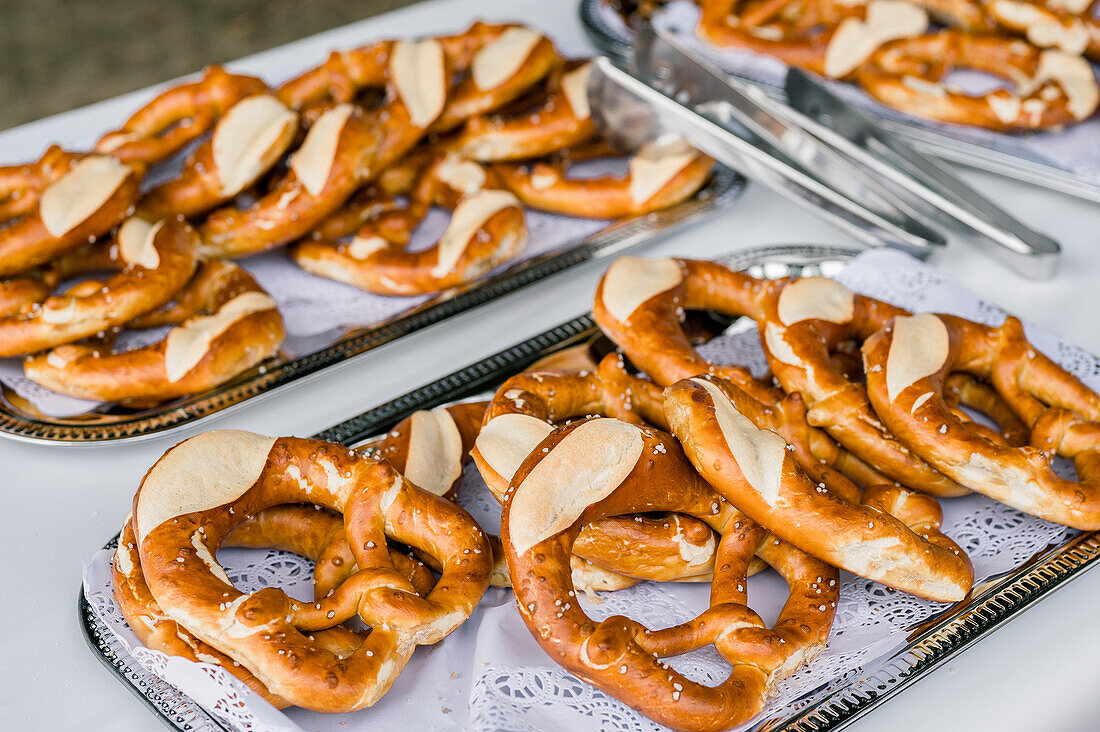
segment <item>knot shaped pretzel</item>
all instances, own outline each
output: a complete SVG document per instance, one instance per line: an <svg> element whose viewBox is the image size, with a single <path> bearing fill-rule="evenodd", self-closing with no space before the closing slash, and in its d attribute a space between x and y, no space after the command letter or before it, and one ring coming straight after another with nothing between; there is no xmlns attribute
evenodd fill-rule
<svg viewBox="0 0 1100 732"><path fill-rule="evenodd" d="M0 319L0 356L22 355L37 352L112 329L164 304L188 283L196 267L197 235L182 219L164 219L155 224L134 217L127 220L109 242L97 243L62 257L53 264L55 276L67 277L93 270L117 270L106 282L86 281L78 286L79 290L47 298Z"/></svg>
<svg viewBox="0 0 1100 732"><path fill-rule="evenodd" d="M381 439L360 449L373 458L386 460L403 475L419 487L436 495L452 498L464 464L470 460L469 453L480 430L488 402L473 402L452 405L431 410L419 410L397 424Z"/></svg>
<svg viewBox="0 0 1100 732"><path fill-rule="evenodd" d="M1100 397L1029 344L1019 321L1011 316L997 329L954 316L924 314L898 318L865 342L863 349L870 401L889 428L940 471L973 490L1025 512L1082 530L1100 529ZM942 394L946 374L962 370L991 381L996 389L1030 429L1031 446L1017 446L991 438L988 433L957 417ZM1078 481L1062 479L1051 470L1050 457L1056 454L1072 459L1078 474Z"/></svg>
<svg viewBox="0 0 1100 732"><path fill-rule="evenodd" d="M859 84L875 99L896 109L928 119L1005 131L1045 129L1079 122L1092 115L1100 101L1100 91L1091 67L1083 57L1054 49L1041 50L1021 40L1003 36L969 35L954 28L914 38L891 42L880 47L859 69ZM958 68L969 68L1005 78L1015 86L1014 90L996 89L975 97L941 83L946 75Z"/></svg>
<svg viewBox="0 0 1100 732"><path fill-rule="evenodd" d="M786 391L801 393L809 408L808 419L812 425L825 429L833 438L886 475L888 479L937 496L965 495L966 489L936 471L914 454L881 424L872 411L863 385L841 372L832 361L832 353L846 341L862 342L895 316L908 314L903 309L850 291L842 285L826 278L809 277L796 280L779 280L767 285L759 303L759 326L761 341L772 372Z"/></svg>
<svg viewBox="0 0 1100 732"><path fill-rule="evenodd" d="M910 3L899 0L871 0L866 3L847 3L840 0L769 0L752 4L738 0L703 0L698 34L715 45L739 47L778 58L785 63L803 68L834 78L849 77L876 47L889 40L912 37L924 32L928 25L927 13L919 6L925 3ZM944 2L933 3L942 7Z"/></svg>
<svg viewBox="0 0 1100 732"><path fill-rule="evenodd" d="M549 76L549 91L544 100L532 111L513 116L492 115L473 117L466 122L455 144L458 152L464 156L480 162L495 162L540 157L585 143L597 134L588 101L587 88L590 66L589 61L563 63Z"/></svg>
<svg viewBox="0 0 1100 732"><path fill-rule="evenodd" d="M681 141L671 143L649 142L630 158L628 174L578 178L566 178L566 162L537 162L532 165L509 163L496 163L493 167L505 186L527 205L534 208L570 216L608 219L645 214L675 205L691 197L703 186L709 177L713 162Z"/></svg>
<svg viewBox="0 0 1100 732"><path fill-rule="evenodd" d="M320 711L352 711L375 703L388 689L417 646L437 642L466 620L488 585L491 557L487 539L471 518L456 505L413 486L385 462L366 458L335 444L292 438L269 438L244 432L220 431L193 437L167 452L145 476L134 499L134 526L141 566L151 594L165 615L188 627L198 638L235 658L275 694L291 703ZM296 602L275 587L244 595L233 587L212 557L225 537L249 516L275 505L305 501L343 513L347 540L359 569L331 594L315 603ZM387 536L434 557L442 564L442 577L426 597L420 597L407 579L392 566L387 545ZM372 629L358 650L343 658L309 641L303 632L325 630L357 616Z"/></svg>
<svg viewBox="0 0 1100 732"><path fill-rule="evenodd" d="M368 180L374 168L381 135L380 127L358 107L350 104L340 104L325 111L311 126L301 145L289 158L289 173L271 190L243 211L232 205L214 210L200 227L205 256L210 257L240 257L264 251L296 239L310 231Z"/></svg>
<svg viewBox="0 0 1100 732"><path fill-rule="evenodd" d="M144 170L124 164L111 156L98 154L76 155L54 148L49 149L37 163L0 169L0 192L7 192L0 220L14 218L0 229L0 278L23 273L48 262L62 254L94 240L114 228L133 212Z"/></svg>
<svg viewBox="0 0 1100 732"><path fill-rule="evenodd" d="M672 431L682 444L686 455L703 477L740 510L778 536L807 553L840 568L921 597L941 601L958 601L966 596L973 582L973 570L967 557L952 543L932 542L914 533L903 520L882 512L874 505L859 505L840 492L809 480L782 436L757 426L749 416L763 407L726 380L697 377L679 382L665 390L665 408Z"/></svg>
<svg viewBox="0 0 1100 732"><path fill-rule="evenodd" d="M210 66L205 71L201 79L171 88L161 93L132 115L121 128L105 135L96 145L96 152L107 153L124 162L153 163L166 159L190 142L208 131L222 114L243 98L268 91L266 84L258 78L228 73L220 66Z"/></svg>
<svg viewBox="0 0 1100 732"><path fill-rule="evenodd" d="M488 488L503 504L507 487L520 464L530 455L542 449L544 439L555 429L552 424L596 414L614 416L644 426L649 418L664 426L660 388L625 373L618 358L611 354L602 360L598 372L539 371L521 374L507 380L498 389L485 414L485 421L471 454ZM618 577L607 577L607 572L639 579L702 581L712 573L715 544L713 532L696 520L685 516L608 518L582 530L573 550L587 576L586 587L600 580L615 588L629 586Z"/></svg>
<svg viewBox="0 0 1100 732"><path fill-rule="evenodd" d="M542 648L569 671L662 724L681 730L720 730L741 724L759 713L776 683L822 651L835 613L838 578L836 570L779 541L730 506L691 467L674 439L669 435L608 418L595 418L557 429L543 444L549 450L532 454L521 466L510 486L502 521L502 538L521 616ZM652 631L621 615L596 624L580 607L569 575L569 554L582 527L603 518L653 511L669 511L698 518L721 534L709 609L692 621L670 628ZM791 593L774 627L769 629L746 604L746 572L755 553L777 569L787 582ZM711 644L733 666L729 678L715 687L704 686L667 667L658 657L687 652Z"/></svg>
<svg viewBox="0 0 1100 732"><path fill-rule="evenodd" d="M248 519L234 530L223 543L222 547L256 547L281 549L315 560L315 599L323 598L357 570L345 537L342 516L315 506L284 505L270 508ZM233 659L195 637L191 632L164 614L150 593L141 568L131 516L127 516L112 563L112 577L116 601L126 621L145 646L196 661L212 663L223 667L277 707L289 706L288 702L274 695L250 672ZM338 655L350 655L362 644L363 634L338 626L311 634L310 641ZM422 562L390 548L390 558L395 568L407 578L421 596L428 595L435 583L435 577Z"/></svg>
<svg viewBox="0 0 1100 732"><path fill-rule="evenodd" d="M288 109L273 95L266 93L246 97L229 108L214 126L212 135L189 155L179 176L154 187L143 196L138 206L139 215L150 220L176 214L192 217L205 212L231 199L252 185L278 162L293 141L298 129L298 115Z"/></svg>
<svg viewBox="0 0 1100 732"><path fill-rule="evenodd" d="M1100 24L1095 15L1096 0L1068 3L1046 2L1031 2L1027 0L989 0L983 4L986 13L1005 29L1024 35L1030 43L1043 48L1056 48L1071 54L1083 54L1094 61L1100 60Z"/></svg>
<svg viewBox="0 0 1100 732"><path fill-rule="evenodd" d="M746 367L713 365L697 353L682 325L686 310L713 310L724 315L757 318L767 282L741 272L732 270L716 262L667 258L649 260L625 256L614 261L599 282L594 298L593 315L601 330L618 345L633 363L663 388L684 378L709 373L729 380L762 402L779 402L783 393L755 379Z"/></svg>
<svg viewBox="0 0 1100 732"><path fill-rule="evenodd" d="M104 401L158 402L206 391L234 377L275 354L285 335L284 323L274 301L245 270L230 262L208 263L196 277L196 291L189 284L173 305L144 317L145 325L172 322L171 315L185 318L161 340L150 345L116 353L108 345L92 343L68 343L27 358L23 367L27 377L48 389L80 398Z"/></svg>
<svg viewBox="0 0 1100 732"><path fill-rule="evenodd" d="M409 207L384 206L375 220L365 224L347 245L320 238L299 242L290 255L304 270L380 294L409 295L436 292L471 281L518 255L526 245L528 234L522 206L513 194L501 189L495 175L478 164L451 154L442 157L427 169L410 195ZM452 209L450 224L434 245L414 252L407 250L412 234L434 203Z"/></svg>

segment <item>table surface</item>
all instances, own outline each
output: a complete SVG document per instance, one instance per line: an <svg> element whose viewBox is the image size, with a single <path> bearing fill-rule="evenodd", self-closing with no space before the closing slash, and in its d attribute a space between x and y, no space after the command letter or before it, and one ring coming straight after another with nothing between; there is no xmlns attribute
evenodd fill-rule
<svg viewBox="0 0 1100 732"><path fill-rule="evenodd" d="M140 477L161 453L191 432L129 446L85 448L39 446L0 440L0 460L8 487L0 544L0 565L7 589L0 604L0 669L0 727L7 729L92 729L137 730L156 728L153 718L86 649L75 612L82 565L119 527ZM1100 699L1095 690L1095 661L1100 655L1100 625L1094 621L1094 603L1100 600L1100 573L1088 573L851 726L851 730L1095 729L1100 718ZM593 289L606 263L594 262L408 338L288 393L203 424L201 429L236 428L280 435L308 435L589 309ZM1100 297L1100 206L994 176L966 171L964 177L1026 222L1054 236L1065 246L1061 273L1049 282L1034 282L1015 275L954 240L937 261L939 267L978 294L1094 352L1100 352L1100 333L1095 320ZM525 20L546 30L569 53L590 52L571 4L529 0L438 0L315 36L244 60L232 66L276 81L323 59L330 49L353 46L377 37L438 32L460 28L476 17ZM764 189L753 185L726 214L642 250L645 255L709 256L774 242L852 244L849 238ZM141 92L0 133L0 162L30 160L51 141L80 147L120 121L149 94Z"/></svg>

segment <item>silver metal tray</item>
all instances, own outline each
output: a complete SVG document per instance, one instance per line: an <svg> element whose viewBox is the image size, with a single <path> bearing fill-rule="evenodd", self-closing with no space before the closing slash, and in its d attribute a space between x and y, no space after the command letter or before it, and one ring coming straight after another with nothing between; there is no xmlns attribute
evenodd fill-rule
<svg viewBox="0 0 1100 732"><path fill-rule="evenodd" d="M1078 534L1061 544L1048 546L1017 567L975 588L967 599L909 630L906 646L864 670L855 681L835 681L836 688L792 717L763 719L753 726L753 732L825 732L843 728L1098 563L1100 556L1100 532ZM418 409L427 409L485 391L543 357L572 346L588 343L597 349L602 338L590 315L583 315L323 431L314 437L353 446L386 430ZM95 614L80 591L77 611L83 634L96 657L170 728L185 730L228 730L227 726L188 697L145 670L129 655ZM833 275L859 250L816 246L777 246L741 251L722 260L759 277L775 278L790 275ZM104 548L113 548L118 540L116 535Z"/></svg>
<svg viewBox="0 0 1100 732"><path fill-rule="evenodd" d="M136 441L181 429L200 420L304 382L313 375L417 331L593 259L607 256L669 234L721 211L744 191L745 178L727 168L717 167L709 183L691 199L666 210L613 222L603 229L571 245L517 263L485 279L462 288L450 290L388 320L347 330L333 343L296 359L278 355L211 391L147 409L133 409L111 404L76 417L59 418L43 415L5 386L0 391L0 436L49 444L88 445Z"/></svg>
<svg viewBox="0 0 1100 732"><path fill-rule="evenodd" d="M882 126L892 131L923 152L945 160L1006 176L1089 200L1100 201L1100 180L1063 169L1051 162L1030 158L958 138L933 129L928 129L890 119L882 119ZM633 45L633 36L625 22L618 25L607 20L615 11L611 9L612 0L580 0L578 11L584 28L591 41L604 53L624 65L629 63ZM770 96L785 102L785 94L781 88L755 79L745 79L760 85Z"/></svg>

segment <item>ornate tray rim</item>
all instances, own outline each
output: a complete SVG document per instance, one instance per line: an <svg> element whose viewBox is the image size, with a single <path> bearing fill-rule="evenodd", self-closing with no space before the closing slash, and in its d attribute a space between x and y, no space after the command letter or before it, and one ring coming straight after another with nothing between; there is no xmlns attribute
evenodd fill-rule
<svg viewBox="0 0 1100 732"><path fill-rule="evenodd" d="M719 165L707 185L688 201L662 211L615 221L574 244L516 263L493 276L456 291L440 294L417 307L374 325L350 329L333 344L290 361L277 356L209 392L128 416L102 415L98 422L85 418L35 418L12 406L6 398L8 387L0 388L0 437L49 445L83 446L125 443L162 436L305 382L323 370L340 366L377 348L588 261L606 256L658 239L721 212L742 194L748 182L738 173Z"/></svg>
<svg viewBox="0 0 1100 732"><path fill-rule="evenodd" d="M910 634L908 644L865 670L862 675L794 715L784 718L764 718L751 728L752 732L831 732L842 729L990 633L1100 562L1100 531L1075 535L1060 545L1050 545L1013 570L976 588L971 597L930 619ZM520 370L548 353L586 341L599 332L590 314L582 315L317 433L314 437L352 446L383 431L418 409L430 408L474 394ZM228 729L191 699L141 668L130 656L121 656L79 588L78 614L84 639L100 661L171 728L183 730ZM859 249L807 245L791 245L748 249L722 258L728 265L745 269L780 264L792 269L855 257ZM184 720L178 705L207 725L199 728ZM144 693L139 686L157 687L152 695ZM103 548L115 547L117 534ZM165 689L176 698L167 700ZM194 707L209 720L198 717Z"/></svg>
<svg viewBox="0 0 1100 732"><path fill-rule="evenodd" d="M973 168L987 171L1071 195L1085 200L1100 201L1100 183L1049 164L1021 157L974 143L956 139L933 130L927 130L892 120L883 120L883 125L900 134L920 150L934 156ZM598 7L609 0L579 0L578 12L584 32L596 47L619 63L625 65L629 63L632 46L631 40L608 26L600 17ZM784 101L785 97L781 88L751 80L772 96Z"/></svg>

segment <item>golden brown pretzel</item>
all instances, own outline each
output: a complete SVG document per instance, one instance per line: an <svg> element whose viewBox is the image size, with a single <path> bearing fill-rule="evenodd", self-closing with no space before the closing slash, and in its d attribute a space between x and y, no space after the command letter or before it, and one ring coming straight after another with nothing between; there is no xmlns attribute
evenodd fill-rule
<svg viewBox="0 0 1100 732"><path fill-rule="evenodd" d="M469 74L455 86L442 112L430 129L434 132L448 132L472 117L490 112L516 99L544 78L553 69L559 58L550 40L536 31L521 25L504 26L500 33L478 47L468 61Z"/></svg>
<svg viewBox="0 0 1100 732"><path fill-rule="evenodd" d="M219 116L244 97L265 92L268 88L260 79L248 76L231 74L218 66L209 66L199 81L182 84L164 91L136 112L117 130L104 135L95 146L97 152L108 153L124 162L151 163L166 159L185 145L210 129Z"/></svg>
<svg viewBox="0 0 1100 732"><path fill-rule="evenodd" d="M485 421L471 454L488 488L503 503L514 472L553 429L553 423L594 414L611 415L644 426L648 417L659 426L665 425L659 388L623 373L621 362L612 354L603 359L597 372L538 371L520 374L505 381L498 389L485 414ZM586 584L593 584L600 568L616 575L664 581L703 578L712 572L715 541L711 531L689 517L636 517L631 518L632 525L625 527L619 523L585 527L574 550L585 563L582 569ZM627 586L616 576L602 579L612 586Z"/></svg>
<svg viewBox="0 0 1100 732"><path fill-rule="evenodd" d="M195 216L231 199L254 183L275 164L291 144L298 129L298 117L270 94L258 94L243 99L230 107L214 126L212 136L196 148L187 158L180 176L156 186L144 195L138 205L139 214L150 221L177 214L189 217Z"/></svg>
<svg viewBox="0 0 1100 732"><path fill-rule="evenodd" d="M441 158L425 172L411 196L408 208L383 208L374 220L365 224L348 244L320 238L302 240L290 251L294 261L307 271L384 295L410 295L431 293L468 283L519 254L526 245L527 233L522 206L514 195L500 188L496 176L476 163L451 154ZM412 252L407 250L412 233L434 203L452 208L451 223L435 245Z"/></svg>
<svg viewBox="0 0 1100 732"><path fill-rule="evenodd" d="M205 391L226 381L275 354L285 335L284 324L274 301L244 270L225 280L226 288L218 291L208 302L207 314L193 315L170 331L162 341L118 354L94 344L64 344L44 353L28 357L23 366L27 377L48 389L80 398L102 401L163 401Z"/></svg>
<svg viewBox="0 0 1100 732"><path fill-rule="evenodd" d="M140 168L123 164L111 156L96 154L74 156L51 148L38 163L18 168L39 168L42 180L35 183L47 182L36 197L31 192L33 188L27 187L24 195L33 201L33 206L8 206L10 210L19 212L21 216L0 229L0 277L22 273L46 263L63 253L95 239L111 230L132 213L143 173Z"/></svg>
<svg viewBox="0 0 1100 732"><path fill-rule="evenodd" d="M230 206L215 210L200 227L205 255L235 257L257 253L291 241L307 233L338 207L369 178L381 134L376 124L357 107L342 103L325 112L311 127L301 146L290 158L290 171L280 184L245 210Z"/></svg>
<svg viewBox="0 0 1100 732"><path fill-rule="evenodd" d="M30 275L0 282L0 317L6 317L18 314L46 300L51 292L51 287L37 272Z"/></svg>
<svg viewBox="0 0 1100 732"><path fill-rule="evenodd" d="M252 275L232 261L216 259L203 262L190 281L173 296L171 300L160 307L135 318L128 323L129 327L140 328L150 328L168 325L179 325L192 316L215 311L225 302L243 293L256 290L258 286Z"/></svg>
<svg viewBox="0 0 1100 732"><path fill-rule="evenodd" d="M709 177L712 166L711 160L680 142L668 144L649 143L630 158L630 170L626 176L609 175L595 178L567 179L563 163L536 162L532 166L508 163L498 163L492 166L507 188L530 207L566 215L595 218L616 218L647 213L669 207L688 199L702 187Z"/></svg>
<svg viewBox="0 0 1100 732"><path fill-rule="evenodd" d="M728 379L761 401L778 402L784 395L753 378L748 369L740 366L722 366L709 363L696 352L681 324L681 314L688 310L713 310L728 316L745 316L756 319L765 282L715 262L668 258L649 260L625 256L614 261L602 277L595 293L593 315L601 330L618 345L636 366L663 387L697 374L709 373Z"/></svg>
<svg viewBox="0 0 1100 732"><path fill-rule="evenodd" d="M39 160L29 163L4 166L0 167L0 222L6 221L31 211L37 203L42 191L64 174L81 158L81 154L68 152L55 145L51 145Z"/></svg>
<svg viewBox="0 0 1100 732"><path fill-rule="evenodd" d="M164 219L154 225L134 217L127 220L109 242L98 243L61 258L54 267L63 276L90 270L115 269L116 273L100 286L85 294L69 293L47 298L11 315L0 317L0 357L29 354L94 335L125 324L136 316L160 306L172 298L188 281L194 271L197 237L193 229L181 219Z"/></svg>
<svg viewBox="0 0 1100 732"><path fill-rule="evenodd" d="M768 536L759 526L728 505L692 468L671 436L612 419L595 418L559 429L543 444L547 449L529 457L512 480L502 522L502 535L519 611L533 636L554 660L576 675L660 723L682 730L719 730L738 725L760 712L776 683L823 650L835 612L838 578L836 570ZM710 608L696 619L668 629L652 631L619 615L596 624L578 604L570 578L569 557L581 528L598 519L659 509L694 516L721 534ZM790 588L790 596L772 630L746 604L746 571L755 552L782 573ZM732 667L731 676L715 688L687 679L659 659L712 644Z"/></svg>
<svg viewBox="0 0 1100 732"><path fill-rule="evenodd" d="M366 88L384 86L389 58L395 41L385 40L354 49L333 52L324 63L282 84L275 93L283 102L294 109L330 102L343 103L354 102L361 91ZM449 67L456 72L466 71L477 51L502 34L511 25L492 25L477 21L462 33L433 39L441 44Z"/></svg>
<svg viewBox="0 0 1100 732"><path fill-rule="evenodd" d="M759 303L759 327L762 344L773 374L787 392L800 392L807 405L810 423L827 431L831 437L881 472L890 480L938 496L965 495L966 489L938 472L914 454L881 424L872 411L863 385L839 372L830 361L830 354L842 343L849 341L862 342L896 315L906 315L907 311L884 302L854 293L835 281L820 276L794 280L780 280L766 285Z"/></svg>
<svg viewBox="0 0 1100 732"><path fill-rule="evenodd" d="M927 13L916 4L892 0L871 0L867 3L848 3L836 0L770 0L749 5L739 0L701 0L702 11L697 33L703 38L721 47L738 47L775 57L783 62L835 78L849 77L877 46L888 40L917 36L928 27Z"/></svg>
<svg viewBox="0 0 1100 732"><path fill-rule="evenodd" d="M131 516L127 514L112 561L113 594L120 612L142 644L151 649L196 661L216 664L235 676L255 692L278 708L290 706L287 701L273 694L248 670L227 655L201 640L162 611L150 592L141 568Z"/></svg>
<svg viewBox="0 0 1100 732"><path fill-rule="evenodd" d="M974 36L952 29L882 45L860 68L858 79L861 86L878 101L907 113L944 122L973 125L1000 131L1044 129L1078 122L1092 115L1100 101L1100 91L1090 65L1083 57L1052 49L1041 50L1021 40L1002 36ZM971 68L1005 78L1016 84L1015 92L999 89L977 96L950 89L940 81L955 68Z"/></svg>
<svg viewBox="0 0 1100 732"><path fill-rule="evenodd" d="M151 593L166 616L186 619L195 635L239 661L274 693L295 704L319 711L349 711L372 705L386 692L417 646L439 641L466 619L487 587L491 565L490 550L483 533L466 513L448 501L414 487L385 462L367 459L338 445L311 440L265 437L249 433L221 431L193 437L167 452L145 476L134 499L134 525L141 565ZM348 541L359 569L330 595L315 603L298 603L275 587L244 595L226 582L212 556L225 537L247 517L275 504L308 501L343 513ZM433 556L444 565L441 580L425 598L390 563L387 541L391 538ZM311 643L303 634L332 627L357 616L372 629L361 646L342 658Z"/></svg>
<svg viewBox="0 0 1100 732"><path fill-rule="evenodd" d="M1095 0L1084 0L1033 2L1026 0L986 0L984 6L986 13L1001 26L1010 31L1024 35L1034 45L1044 48L1056 48L1070 54L1083 54L1095 61L1100 59L1100 23L1094 15Z"/></svg>
<svg viewBox="0 0 1100 732"><path fill-rule="evenodd" d="M456 404L431 410L419 410L393 427L381 440L369 447L367 453L373 457L387 460L401 473L419 487L434 494L450 498L461 476L463 466L470 460L469 453L480 430L488 402L472 402Z"/></svg>
<svg viewBox="0 0 1100 732"><path fill-rule="evenodd" d="M319 600L327 596L358 570L345 534L343 518L340 514L314 505L290 504L268 508L250 517L231 532L223 542L222 547L255 547L280 549L298 554L315 561L314 580L314 599ZM433 589L436 579L426 564L389 546L389 556L394 568L410 582L418 595L425 596Z"/></svg>
<svg viewBox="0 0 1100 732"><path fill-rule="evenodd" d="M858 504L806 477L782 436L757 426L746 414L763 407L727 381L702 376L678 382L665 390L665 409L673 432L683 445L685 453L702 476L739 509L780 537L811 555L853 573L922 597L944 602L964 599L973 582L973 570L967 557L917 535L897 518Z"/></svg>
<svg viewBox="0 0 1100 732"><path fill-rule="evenodd" d="M588 141L596 132L588 102L587 89L590 64L586 61L564 65L553 74L551 90L543 102L533 110L516 116L500 117L494 115L473 117L466 122L455 144L458 152L468 158L483 162L506 161L544 156Z"/></svg>
<svg viewBox="0 0 1100 732"><path fill-rule="evenodd" d="M1031 346L1018 319L1009 317L1000 328L981 325L956 316L924 314L898 318L864 343L863 352L868 374L868 395L879 416L912 450L959 483L1020 510L1056 522L1088 531L1100 526L1100 397ZM1031 430L1031 446L1017 447L991 439L954 415L942 396L944 375L953 371L963 371L991 380L999 393ZM1049 460L1054 453L1072 459L1079 475L1076 481L1063 479L1052 472Z"/></svg>

